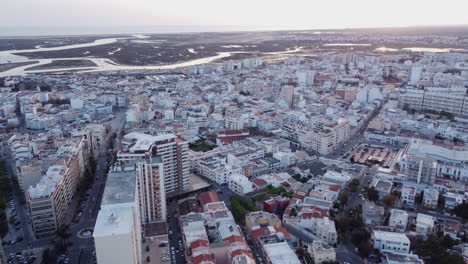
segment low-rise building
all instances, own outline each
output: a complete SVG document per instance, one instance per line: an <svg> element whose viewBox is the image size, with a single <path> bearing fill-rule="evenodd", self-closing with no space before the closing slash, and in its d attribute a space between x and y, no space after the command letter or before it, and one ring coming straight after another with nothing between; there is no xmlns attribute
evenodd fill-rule
<svg viewBox="0 0 468 264"><path fill-rule="evenodd" d="M278 217L277 215L266 212L260 211L256 211L258 212L251 212L246 215L246 227L249 232L251 231L262 227L271 226L278 228L282 227L281 226L281 221Z"/></svg>
<svg viewBox="0 0 468 264"><path fill-rule="evenodd" d="M380 225L383 223L385 210L384 207L377 205L374 203L370 201L365 201L362 206L362 219L364 224L369 225Z"/></svg>
<svg viewBox="0 0 468 264"><path fill-rule="evenodd" d="M373 247L378 250L383 252L388 251L396 253L409 253L410 247L410 241L406 235L407 234L401 233L392 232L373 230L371 238L373 245Z"/></svg>
<svg viewBox="0 0 468 264"><path fill-rule="evenodd" d="M401 197L402 201L406 204L410 206L413 206L415 201L416 195L416 190L415 188L411 186L406 185L402 188Z"/></svg>
<svg viewBox="0 0 468 264"><path fill-rule="evenodd" d="M445 202L445 208L449 210L453 209L454 208L458 205L462 203L463 203L463 196L464 195L451 192L448 192L444 194Z"/></svg>
<svg viewBox="0 0 468 264"><path fill-rule="evenodd" d="M235 193L242 196L253 191L253 185L249 180L248 178L241 174L234 174L230 176L229 181L229 189Z"/></svg>
<svg viewBox="0 0 468 264"><path fill-rule="evenodd" d="M385 252L382 261L382 263L387 264L424 264L424 262L418 255L412 254L398 254L391 252Z"/></svg>
<svg viewBox="0 0 468 264"><path fill-rule="evenodd" d="M423 206L427 208L433 209L437 208L438 200L439 196L439 192L437 189L433 188L426 188L424 192L423 199Z"/></svg>
<svg viewBox="0 0 468 264"><path fill-rule="evenodd" d="M434 223L435 221L433 217L429 215L418 213L417 217L416 218L416 232L421 235L425 236L429 235L433 232L434 228Z"/></svg>
<svg viewBox="0 0 468 264"><path fill-rule="evenodd" d="M286 263L291 264L301 264L301 263L295 253L288 244L287 242L276 242L274 243L264 243L262 246L263 250L267 263L274 264L282 264Z"/></svg>
<svg viewBox="0 0 468 264"><path fill-rule="evenodd" d="M401 232L404 232L406 229L408 222L408 214L405 210L395 209L391 209L390 214L389 222L389 226L394 228Z"/></svg>
<svg viewBox="0 0 468 264"><path fill-rule="evenodd" d="M334 248L328 246L324 246L321 241L313 241L313 243L309 244L308 251L308 252L313 259L315 264L320 264L324 262L335 262L336 260L336 254Z"/></svg>

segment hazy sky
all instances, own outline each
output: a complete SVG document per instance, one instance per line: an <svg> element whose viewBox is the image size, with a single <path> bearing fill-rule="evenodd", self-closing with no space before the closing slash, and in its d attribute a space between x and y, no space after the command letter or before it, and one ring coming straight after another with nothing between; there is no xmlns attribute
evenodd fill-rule
<svg viewBox="0 0 468 264"><path fill-rule="evenodd" d="M275 26L283 28L335 28L358 27L383 27L392 26L468 24L468 0L389 0L385 1L377 0L291 0L287 1L269 0L233 0L229 1L221 0L1 0L0 27L65 27L167 25L228 26Z"/></svg>

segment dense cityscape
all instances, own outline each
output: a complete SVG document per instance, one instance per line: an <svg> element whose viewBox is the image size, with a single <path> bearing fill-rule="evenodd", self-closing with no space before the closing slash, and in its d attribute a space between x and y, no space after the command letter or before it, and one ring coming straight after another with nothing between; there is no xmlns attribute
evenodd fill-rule
<svg viewBox="0 0 468 264"><path fill-rule="evenodd" d="M175 63L174 67L124 66L131 54L115 55L122 48L131 49L127 41L154 41L159 37L142 35L98 42L99 38L63 41L64 47L23 47L27 52L0 50L0 115L0 235L2 239L0 257L2 263L57 263L140 264L147 263L234 264L385 263L389 264L468 263L468 136L468 35L426 33L422 35L399 33L284 32L297 42L285 44L283 32L276 33L268 42L224 43L221 50L203 52L199 42L196 50L182 46L189 64L177 59L145 58ZM87 59L85 48L97 53ZM81 54L82 58L67 58L68 54ZM20 54L29 60L16 60ZM34 45L47 43L36 39Z"/></svg>

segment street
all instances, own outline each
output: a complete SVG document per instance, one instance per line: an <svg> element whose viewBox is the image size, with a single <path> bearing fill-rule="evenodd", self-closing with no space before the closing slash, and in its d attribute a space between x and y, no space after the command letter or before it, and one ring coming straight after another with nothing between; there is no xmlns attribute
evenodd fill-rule
<svg viewBox="0 0 468 264"><path fill-rule="evenodd" d="M106 179L108 152L106 146L102 146L101 155L96 160L96 173L94 183L87 192L86 197L85 206L81 209L82 213L78 223L73 223L74 213L74 209L78 207L77 200L81 197L74 197L73 201L70 205L70 210L67 210L67 223L70 223L68 232L71 236L67 240L70 244L67 251L68 263L72 264L87 263L93 263L94 253L94 240L92 236L86 237L79 236L78 233L84 229L93 228L99 211ZM36 239L32 230L27 204L21 205L18 197L13 195L12 204L6 211L9 218L12 213L12 208L15 208L16 218L20 221L19 230L15 230L15 225L10 225L10 232L3 238L3 242L20 240L17 237L22 237L21 241L16 242L12 245L4 245L5 256L16 255L17 252L39 252L46 248L50 248L57 238ZM108 123L110 128L105 141L108 142L113 133L120 134L125 123L125 112L122 111L117 113L115 118ZM13 178L12 167L14 163L9 150L5 149L7 146L2 145L2 153L4 153L5 166L7 175ZM37 258L36 262L40 263L42 255L34 254Z"/></svg>

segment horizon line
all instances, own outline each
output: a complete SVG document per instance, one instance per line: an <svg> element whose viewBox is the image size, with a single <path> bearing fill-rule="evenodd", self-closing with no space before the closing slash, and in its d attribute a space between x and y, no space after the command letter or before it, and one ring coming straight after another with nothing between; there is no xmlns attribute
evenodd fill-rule
<svg viewBox="0 0 468 264"><path fill-rule="evenodd" d="M468 24L441 24L437 25L418 25L396 26L366 27L347 27L325 28L313 28L307 27L303 28L290 26L247 26L225 25L128 25L122 26L108 25L92 26L88 25L84 26L6 26L0 26L0 39L11 38L44 37L58 37L81 36L117 35L140 34L178 34L201 33L216 33L229 32L233 33L250 32L258 32L293 31L334 31L357 30L393 29L430 28L468 28ZM61 34L63 33L55 34L39 33L10 35L2 33L2 30L34 29L51 30L66 29L71 30L76 29L87 30L96 29L97 31L105 29L105 28L114 30L120 28L126 29L133 28L154 28L156 27L167 28L174 27L181 28L179 27L198 28L205 28L205 30L195 31L162 31L140 32L137 30L130 32L118 32L112 33L98 32ZM227 29L231 28L236 30L221 31L213 30L207 30L207 28L218 29Z"/></svg>

